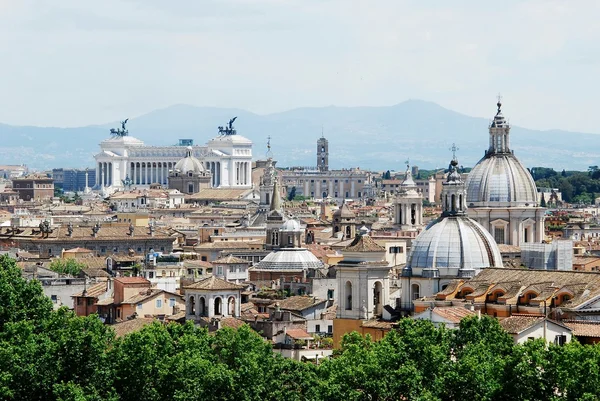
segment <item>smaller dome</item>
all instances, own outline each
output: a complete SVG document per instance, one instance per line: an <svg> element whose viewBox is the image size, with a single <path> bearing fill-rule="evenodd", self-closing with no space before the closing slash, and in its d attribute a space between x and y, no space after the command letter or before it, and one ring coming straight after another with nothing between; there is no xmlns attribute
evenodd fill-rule
<svg viewBox="0 0 600 401"><path fill-rule="evenodd" d="M313 254L308 250L304 248L286 248L278 251L274 251L270 253L256 265L255 270L274 270L278 271L285 270L297 270L320 269L326 266Z"/></svg>
<svg viewBox="0 0 600 401"><path fill-rule="evenodd" d="M280 231L285 232L302 232L304 231L301 226L301 225L298 221L294 219L290 219L283 223L281 227Z"/></svg>
<svg viewBox="0 0 600 401"><path fill-rule="evenodd" d="M184 173L192 172L196 174L204 173L205 169L201 161L196 158L192 155L193 151L192 147L188 146L186 149L186 156L182 159L177 162L174 167L174 170L186 174Z"/></svg>
<svg viewBox="0 0 600 401"><path fill-rule="evenodd" d="M503 267L502 258L498 247L491 235L477 222L467 217L461 216L454 217L443 217L432 222L413 242L411 253L406 268L453 268L475 270L490 267Z"/></svg>

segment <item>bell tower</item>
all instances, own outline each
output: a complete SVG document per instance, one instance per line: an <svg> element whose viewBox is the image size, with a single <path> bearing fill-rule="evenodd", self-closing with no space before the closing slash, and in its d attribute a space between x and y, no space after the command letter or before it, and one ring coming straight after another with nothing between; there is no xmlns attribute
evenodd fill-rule
<svg viewBox="0 0 600 401"><path fill-rule="evenodd" d="M328 140L322 135L320 139L318 139L317 144L317 164L318 170L323 172L328 171L329 167L328 162Z"/></svg>

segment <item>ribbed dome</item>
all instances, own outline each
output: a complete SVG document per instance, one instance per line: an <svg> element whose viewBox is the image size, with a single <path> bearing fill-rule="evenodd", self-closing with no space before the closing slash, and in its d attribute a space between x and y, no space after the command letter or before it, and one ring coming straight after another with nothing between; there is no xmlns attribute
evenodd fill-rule
<svg viewBox="0 0 600 401"><path fill-rule="evenodd" d="M184 174L190 172L197 173L195 174L206 172L202 162L196 158L192 154L192 148L187 146L186 156L182 159L177 162L174 167L174 170Z"/></svg>
<svg viewBox="0 0 600 401"><path fill-rule="evenodd" d="M296 270L300 269L304 270L311 269L320 269L325 267L323 263L312 254L309 250L302 248L289 248L276 251L270 253L256 265L255 270Z"/></svg>
<svg viewBox="0 0 600 401"><path fill-rule="evenodd" d="M438 268L479 269L489 267L503 267L502 258L498 247L491 235L477 222L465 216L458 216L454 217L443 217L431 223L414 241L406 268Z"/></svg>
<svg viewBox="0 0 600 401"><path fill-rule="evenodd" d="M469 174L466 181L467 191L467 202L469 207L476 206L535 206L537 202L537 191L535 183L531 175L513 154L509 153L489 154L479 161Z"/></svg>

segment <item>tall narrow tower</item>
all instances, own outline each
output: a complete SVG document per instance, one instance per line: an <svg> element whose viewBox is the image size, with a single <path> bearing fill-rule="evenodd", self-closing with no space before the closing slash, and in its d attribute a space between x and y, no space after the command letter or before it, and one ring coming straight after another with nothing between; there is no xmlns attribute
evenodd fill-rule
<svg viewBox="0 0 600 401"><path fill-rule="evenodd" d="M329 166L328 165L328 140L322 136L317 142L317 166L320 171L328 171Z"/></svg>

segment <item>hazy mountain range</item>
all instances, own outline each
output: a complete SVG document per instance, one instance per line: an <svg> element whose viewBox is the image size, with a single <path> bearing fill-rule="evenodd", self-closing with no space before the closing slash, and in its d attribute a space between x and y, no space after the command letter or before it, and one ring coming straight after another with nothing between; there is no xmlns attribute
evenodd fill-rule
<svg viewBox="0 0 600 401"><path fill-rule="evenodd" d="M272 152L279 166L312 166L316 164L316 141L322 133L329 140L330 164L332 168L360 167L375 170L403 170L405 159L410 158L411 163L427 169L446 166L451 158L450 146L455 142L459 149L457 153L461 166L472 166L481 158L488 145L488 119L471 117L444 108L434 103L418 100L410 100L388 107L338 107L300 108L280 113L258 115L244 110L177 105L162 109L131 119L127 126L130 135L140 139L149 145L165 145L176 144L179 138L193 138L195 144L203 145L217 134L217 126L226 124L230 117L238 116L235 126L238 133L254 141L254 158L265 158L267 137L271 137ZM109 137L109 128L119 126L118 121L108 124L73 128L61 128L0 125L0 164L26 164L33 169L47 169L57 167L94 167L93 155L99 151L99 141ZM511 147L527 167L538 166L552 167L556 169L586 170L588 166L600 164L600 135L556 130L538 131L513 126L511 133ZM491 107L490 120L495 111Z"/></svg>

